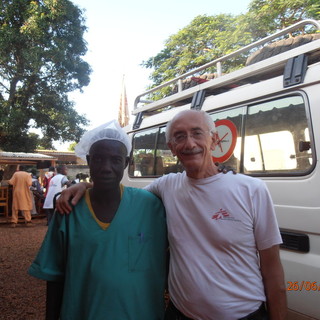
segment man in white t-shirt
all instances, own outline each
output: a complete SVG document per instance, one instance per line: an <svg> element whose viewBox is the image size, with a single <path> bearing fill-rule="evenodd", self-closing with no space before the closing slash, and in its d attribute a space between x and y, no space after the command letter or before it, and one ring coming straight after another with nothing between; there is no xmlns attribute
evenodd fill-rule
<svg viewBox="0 0 320 320"><path fill-rule="evenodd" d="M167 142L173 154L177 156L185 168L185 172L163 176L149 185L147 189L161 197L166 209L170 252L169 289L170 301L165 320L227 320L246 319L254 320L261 319L284 320L287 312L284 276L279 254L279 244L282 242L271 198L263 181L240 174L235 175L231 173L221 174L212 160L211 153L217 146L217 139L215 127L209 115L202 111L188 110L179 113L168 123L166 133ZM75 196L72 202L76 202L79 196L70 190L61 200L58 205L59 212L69 212L68 201L71 195ZM83 184L76 189L84 188Z"/></svg>
<svg viewBox="0 0 320 320"><path fill-rule="evenodd" d="M169 291L171 300L166 319L170 320L181 319L222 320L245 319L267 319L267 313L263 306L266 300L270 319L284 319L286 312L286 301L283 271L279 256L279 244L282 242L271 199L264 181L240 174L220 174L212 160L211 153L217 145L216 131L210 116L204 112L188 110L180 113L167 125L166 136L167 142L173 154L177 156L185 168L185 173L170 174L154 181L146 188L161 198L166 208L170 254Z"/></svg>
<svg viewBox="0 0 320 320"><path fill-rule="evenodd" d="M66 176L67 174L67 166L65 165L59 165L57 168L57 174L51 178L49 183L48 190L44 203L43 208L45 209L47 217L47 224L49 225L53 215L54 211L54 198L56 194L61 192L64 188L68 187L71 183Z"/></svg>

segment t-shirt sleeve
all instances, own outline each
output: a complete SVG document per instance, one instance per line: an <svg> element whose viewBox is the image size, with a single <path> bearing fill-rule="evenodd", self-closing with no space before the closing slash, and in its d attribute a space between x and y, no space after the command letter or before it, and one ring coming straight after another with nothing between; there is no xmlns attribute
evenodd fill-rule
<svg viewBox="0 0 320 320"><path fill-rule="evenodd" d="M61 186L63 186L68 182L69 182L68 178L65 176L64 176L61 181Z"/></svg>
<svg viewBox="0 0 320 320"><path fill-rule="evenodd" d="M35 259L31 265L28 271L30 275L43 280L49 281L53 281L58 282L63 281L65 272L66 259L67 255L66 220L70 218L66 215L54 214L49 226L41 247Z"/></svg>
<svg viewBox="0 0 320 320"><path fill-rule="evenodd" d="M145 187L143 188L146 190L153 193L154 194L161 199L163 198L163 194L164 186L165 181L168 176L164 176L156 179L151 183Z"/></svg>
<svg viewBox="0 0 320 320"><path fill-rule="evenodd" d="M264 182L262 180L261 182L256 190L253 199L255 211L254 220L254 230L256 242L258 250L263 250L282 243L282 240L276 216L274 208L274 205L269 192Z"/></svg>

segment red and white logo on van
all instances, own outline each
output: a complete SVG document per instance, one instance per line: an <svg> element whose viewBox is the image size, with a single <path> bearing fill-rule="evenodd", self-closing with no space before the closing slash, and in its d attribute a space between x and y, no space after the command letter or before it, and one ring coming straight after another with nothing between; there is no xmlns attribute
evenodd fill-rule
<svg viewBox="0 0 320 320"><path fill-rule="evenodd" d="M230 158L234 151L236 145L237 139L237 129L235 125L232 121L226 119L215 121L215 125L217 130L218 139L216 149L212 153L212 157L214 162L222 163L226 161Z"/></svg>

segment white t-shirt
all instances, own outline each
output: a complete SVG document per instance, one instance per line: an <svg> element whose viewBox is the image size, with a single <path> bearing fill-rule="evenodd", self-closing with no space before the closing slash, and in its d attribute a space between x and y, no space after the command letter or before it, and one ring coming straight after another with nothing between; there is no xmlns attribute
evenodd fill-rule
<svg viewBox="0 0 320 320"><path fill-rule="evenodd" d="M57 193L61 192L63 188L68 181L67 177L66 176L61 174L57 174L50 180L48 193L47 193L43 207L45 209L53 209L53 201L54 197Z"/></svg>
<svg viewBox="0 0 320 320"><path fill-rule="evenodd" d="M265 184L262 180L239 174L229 173L225 174L221 173L205 179L191 179L184 173L170 174L155 180L147 189L162 198L167 214L168 234L171 254L170 258L169 289L170 296L176 307L188 317L198 320L231 320L243 317L259 308L261 301L265 301L264 288L260 271L257 250L263 250L282 242L271 198Z"/></svg>

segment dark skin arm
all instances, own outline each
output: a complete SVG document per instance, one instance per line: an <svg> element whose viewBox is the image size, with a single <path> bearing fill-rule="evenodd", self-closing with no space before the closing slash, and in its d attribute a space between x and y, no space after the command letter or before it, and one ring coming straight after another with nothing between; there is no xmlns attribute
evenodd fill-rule
<svg viewBox="0 0 320 320"><path fill-rule="evenodd" d="M58 320L60 316L60 312L62 303L63 290L64 286L63 282L49 282L48 280L47 284L47 288L46 309L46 320Z"/></svg>
<svg viewBox="0 0 320 320"><path fill-rule="evenodd" d="M72 206L76 205L77 203L84 194L87 188L92 188L94 184L85 182L80 182L80 183L73 185L72 185L68 188L62 191L62 192L59 198L57 199L56 206L57 211L62 214L68 214L72 211ZM223 164L216 163L214 164L218 167L218 171L224 173L228 173L226 172L231 171L235 174L236 174L236 170L233 168L224 166Z"/></svg>
<svg viewBox="0 0 320 320"><path fill-rule="evenodd" d="M56 204L56 208L59 213L64 214L68 214L72 211L72 206L77 204L77 203L85 193L86 189L88 188L92 188L93 184L84 182L81 182L71 186L68 188L63 190L59 198L57 199Z"/></svg>

